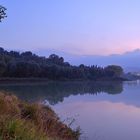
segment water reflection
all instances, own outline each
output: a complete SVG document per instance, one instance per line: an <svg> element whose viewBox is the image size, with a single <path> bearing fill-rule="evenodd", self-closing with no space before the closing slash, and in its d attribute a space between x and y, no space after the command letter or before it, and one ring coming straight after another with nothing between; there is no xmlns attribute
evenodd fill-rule
<svg viewBox="0 0 140 140"><path fill-rule="evenodd" d="M118 94L122 92L123 90L123 86L122 82L49 82L51 83L43 84L36 84L24 85L26 84L21 85L15 84L17 85L1 85L0 87L0 91L5 91L13 93L23 100L31 101L46 100L52 105L56 104L59 102L63 102L63 101L65 97L69 97L71 95L78 95L78 94L82 95L87 94L96 95L104 92L110 94Z"/></svg>
<svg viewBox="0 0 140 140"><path fill-rule="evenodd" d="M58 113L61 116L62 120L68 116L74 117L76 118L75 126L76 125L80 125L81 128L83 133L83 136L87 138L87 140L135 140L139 140L140 136L139 129L140 131L140 108L138 108L134 106L128 105L121 103L114 103L106 101L98 101L100 102L94 101L77 101L69 102L66 99L62 106L61 102L59 105L55 106L55 109ZM77 117L74 116L76 116L77 113Z"/></svg>
<svg viewBox="0 0 140 140"><path fill-rule="evenodd" d="M0 85L0 91L4 90L15 94L23 100L33 101L37 101L39 100L48 102L52 107L58 114L62 120L65 120L67 117L76 119L76 121L73 125L74 128L78 126L81 128L83 133L82 138L85 137L89 140L139 140L140 136L139 129L140 131L140 82L139 81L129 82L71 82L54 82L38 84L6 85Z"/></svg>

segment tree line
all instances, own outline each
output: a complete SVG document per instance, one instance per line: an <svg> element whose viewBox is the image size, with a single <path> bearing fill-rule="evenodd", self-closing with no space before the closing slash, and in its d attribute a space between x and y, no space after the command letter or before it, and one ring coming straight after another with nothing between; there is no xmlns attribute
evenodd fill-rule
<svg viewBox="0 0 140 140"><path fill-rule="evenodd" d="M67 62L64 61L64 58L59 56L55 54L51 54L49 57L45 57L39 56L29 51L23 52L22 53L15 51L8 51L2 48L0 48L0 77L7 77L26 78L32 77L45 78L55 80L62 80L66 79L73 80L84 79L95 80L108 79L112 79L119 78L123 74L123 70L120 66L112 65L103 68L96 65L86 66L83 64L76 66L71 65Z"/></svg>

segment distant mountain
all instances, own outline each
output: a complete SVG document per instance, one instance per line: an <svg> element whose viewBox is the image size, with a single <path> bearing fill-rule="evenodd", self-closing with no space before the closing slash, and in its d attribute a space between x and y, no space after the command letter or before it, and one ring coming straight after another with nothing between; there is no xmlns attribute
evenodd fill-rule
<svg viewBox="0 0 140 140"><path fill-rule="evenodd" d="M87 65L94 65L105 66L113 64L117 65L121 65L125 70L127 72L131 71L132 72L140 72L140 49L137 49L131 52L127 52L123 54L115 54L107 56L93 55L85 55L83 56L73 55L58 51L53 51L55 50L51 51L52 50L48 51L47 52L51 53L55 53L64 57L66 61L67 61L74 65L84 64ZM48 55L48 53L46 54L46 51L43 51L41 52L38 53L42 55Z"/></svg>

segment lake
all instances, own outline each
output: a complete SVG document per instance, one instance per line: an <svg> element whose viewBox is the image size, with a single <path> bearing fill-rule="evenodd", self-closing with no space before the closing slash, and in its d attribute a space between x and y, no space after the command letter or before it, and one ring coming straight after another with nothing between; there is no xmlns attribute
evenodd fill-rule
<svg viewBox="0 0 140 140"><path fill-rule="evenodd" d="M50 105L64 122L71 125L72 128L80 127L82 133L81 138L83 140L140 140L140 81L133 81L131 82L56 82L28 84L4 84L0 85L0 91L5 91L17 95L20 99L31 102L42 102Z"/></svg>

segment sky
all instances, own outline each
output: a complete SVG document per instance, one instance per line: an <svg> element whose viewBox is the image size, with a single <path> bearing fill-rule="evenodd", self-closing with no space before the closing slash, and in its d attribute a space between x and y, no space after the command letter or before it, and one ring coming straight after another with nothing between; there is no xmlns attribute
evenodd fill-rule
<svg viewBox="0 0 140 140"><path fill-rule="evenodd" d="M16 50L23 51L28 50L36 52L47 51L52 52L62 52L77 55L101 55L120 54L129 51L135 50L140 48L140 0L39 0L0 0L0 4L7 8L7 13L8 17L0 24L0 47L10 50Z"/></svg>

